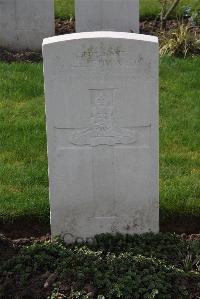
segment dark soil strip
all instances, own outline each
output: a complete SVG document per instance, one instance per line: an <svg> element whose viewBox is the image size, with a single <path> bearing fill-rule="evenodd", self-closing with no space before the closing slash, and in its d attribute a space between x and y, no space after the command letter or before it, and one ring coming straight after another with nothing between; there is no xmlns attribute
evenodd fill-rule
<svg viewBox="0 0 200 299"><path fill-rule="evenodd" d="M65 20L57 19L55 21L55 29L56 35L61 35L65 34L74 33L75 31L75 22L73 18L69 20Z"/></svg>
<svg viewBox="0 0 200 299"><path fill-rule="evenodd" d="M6 235L6 237L13 239L21 238L40 237L42 236L50 233L50 224L45 223L37 220L38 219L34 219L30 220L29 218L21 218L17 219L12 222L8 222L4 223L0 222L0 234L2 234Z"/></svg>
<svg viewBox="0 0 200 299"><path fill-rule="evenodd" d="M25 238L30 238L32 237L37 238L45 235L50 233L50 223L38 222L37 218L31 220L26 218L24 219L18 219L12 222L4 223L0 222L0 234L7 235L5 236L12 239ZM170 217L160 223L160 232L169 232L181 234L185 233L186 234L200 234L200 217L190 216L172 216Z"/></svg>
<svg viewBox="0 0 200 299"><path fill-rule="evenodd" d="M184 216L172 216L168 218L160 223L160 231L163 232L175 232L179 234L185 233L190 234L194 233L199 234L200 232L200 215L199 217L190 215L186 216L182 215Z"/></svg>
<svg viewBox="0 0 200 299"><path fill-rule="evenodd" d="M29 51L14 51L6 49L0 48L0 61L11 62L38 62L42 61L42 55L40 51L40 53ZM73 18L69 20L65 20L57 19L55 21L55 29L56 35L70 34L71 33L75 32L75 23ZM140 33L143 34L147 34L154 35L158 36L161 33L160 28L161 26L160 21L143 21L141 22L140 23ZM176 20L170 20L166 22L166 26L165 30L168 31L174 29L176 29L181 24ZM197 32L197 28L195 28L196 33ZM200 30L199 28L198 33Z"/></svg>
<svg viewBox="0 0 200 299"><path fill-rule="evenodd" d="M29 62L33 63L34 62L38 62L42 61L42 54L40 53L28 51L13 51L6 49L0 48L0 61L9 62Z"/></svg>

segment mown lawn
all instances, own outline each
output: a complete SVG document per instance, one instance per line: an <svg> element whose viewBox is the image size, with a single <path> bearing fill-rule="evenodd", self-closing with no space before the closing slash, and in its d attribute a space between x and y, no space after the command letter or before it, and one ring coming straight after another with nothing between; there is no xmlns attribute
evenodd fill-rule
<svg viewBox="0 0 200 299"><path fill-rule="evenodd" d="M200 145L200 78L198 72L200 65L200 58L192 58L187 60L166 58L162 60L160 74L160 200L161 216L172 214L187 214L200 215L200 153L199 149Z"/></svg>
<svg viewBox="0 0 200 299"><path fill-rule="evenodd" d="M20 63L12 64L0 63L0 150L0 182L0 217L12 219L18 216L37 217L35 218L48 217L49 210L48 203L48 188L45 125L43 86L42 64L30 64Z"/></svg>
<svg viewBox="0 0 200 299"><path fill-rule="evenodd" d="M20 217L45 221L49 221L48 186L44 105L43 83L42 64L18 63L7 64L0 62L0 69L0 183L0 220L14 220ZM200 125L199 111L200 95L200 79L199 75L200 63L200 58L181 59L171 58L161 58L160 73L160 190L160 200L161 220L164 221L169 215L195 215L200 216L200 154L199 150L200 142L200 135L199 131Z"/></svg>
<svg viewBox="0 0 200 299"><path fill-rule="evenodd" d="M141 19L145 19L149 18L150 19L154 19L156 15L160 12L160 1L158 0L140 0L140 17ZM57 18L64 18L64 19L74 15L74 0L55 0L55 14ZM181 0L181 2L178 8L177 9L177 13L180 15L182 13L184 6L190 6L194 9L200 8L200 1L198 0Z"/></svg>

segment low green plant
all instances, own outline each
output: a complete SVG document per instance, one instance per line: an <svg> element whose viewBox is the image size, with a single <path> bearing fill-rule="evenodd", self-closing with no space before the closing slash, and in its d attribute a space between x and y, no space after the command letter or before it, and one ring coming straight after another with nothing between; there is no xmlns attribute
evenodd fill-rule
<svg viewBox="0 0 200 299"><path fill-rule="evenodd" d="M65 295L60 293L58 288L54 288L50 296L48 296L48 299L62 299L67 298ZM75 296L74 298L76 298Z"/></svg>
<svg viewBox="0 0 200 299"><path fill-rule="evenodd" d="M52 287L50 298L58 298L83 299L96 298L101 299L105 298L112 299L120 298L127 299L136 299L171 298L175 299L187 298L193 292L198 291L198 283L200 283L200 273L195 271L196 263L188 261L188 247L192 257L197 256L200 251L200 242L196 242L194 247L192 242L183 241L180 237L172 234L147 234L140 236L123 236L119 234L115 236L105 234L97 236L94 244L65 245L62 241L46 242L42 244L35 244L31 246L22 248L17 256L4 263L0 270L4 277L8 275L12 275L15 288L27 288L35 277L42 277L48 271L51 273L58 273L57 279Z"/></svg>
<svg viewBox="0 0 200 299"><path fill-rule="evenodd" d="M188 272L191 271L193 270L191 269L194 269L199 272L200 272L200 256L198 255L194 256L190 253L188 253L183 260L183 269Z"/></svg>
<svg viewBox="0 0 200 299"><path fill-rule="evenodd" d="M191 8L193 7L190 5L183 7L183 18L185 18L189 20L192 25L199 27L200 25L200 3L199 6L195 8Z"/></svg>
<svg viewBox="0 0 200 299"><path fill-rule="evenodd" d="M191 31L190 25L186 24L180 24L177 29L173 30L169 32L163 32L160 37L160 54L163 55L168 55L173 56L182 57L186 58L187 56L200 55L200 38L199 34L195 31Z"/></svg>

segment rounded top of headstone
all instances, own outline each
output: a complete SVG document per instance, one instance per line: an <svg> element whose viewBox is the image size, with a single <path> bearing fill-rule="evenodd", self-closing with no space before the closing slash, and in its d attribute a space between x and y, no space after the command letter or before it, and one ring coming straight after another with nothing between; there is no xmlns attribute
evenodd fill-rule
<svg viewBox="0 0 200 299"><path fill-rule="evenodd" d="M57 36L46 38L43 41L43 46L62 42L75 40L88 39L106 38L121 39L132 40L148 42L154 43L158 43L158 38L154 36L132 33L121 32L107 31L96 31L94 32L85 32L68 34Z"/></svg>

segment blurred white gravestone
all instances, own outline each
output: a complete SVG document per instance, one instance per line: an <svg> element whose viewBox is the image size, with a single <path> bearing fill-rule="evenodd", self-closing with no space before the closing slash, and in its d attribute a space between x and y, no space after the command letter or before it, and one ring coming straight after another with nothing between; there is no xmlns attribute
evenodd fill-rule
<svg viewBox="0 0 200 299"><path fill-rule="evenodd" d="M55 35L54 12L54 0L0 0L0 47L3 47L15 50L41 50L42 46L42 42L44 38Z"/></svg>
<svg viewBox="0 0 200 299"><path fill-rule="evenodd" d="M150 231L158 232L159 228L158 171L158 41L156 37L128 33L106 32L74 33L73 34L44 39L43 47L46 106L48 149L50 193L51 221L52 235L63 235L72 241L79 237L85 239L100 233L142 233Z"/></svg>
<svg viewBox="0 0 200 299"><path fill-rule="evenodd" d="M82 32L108 30L124 32L132 32L139 33L139 0L75 0L75 14L76 28L76 32Z"/></svg>

